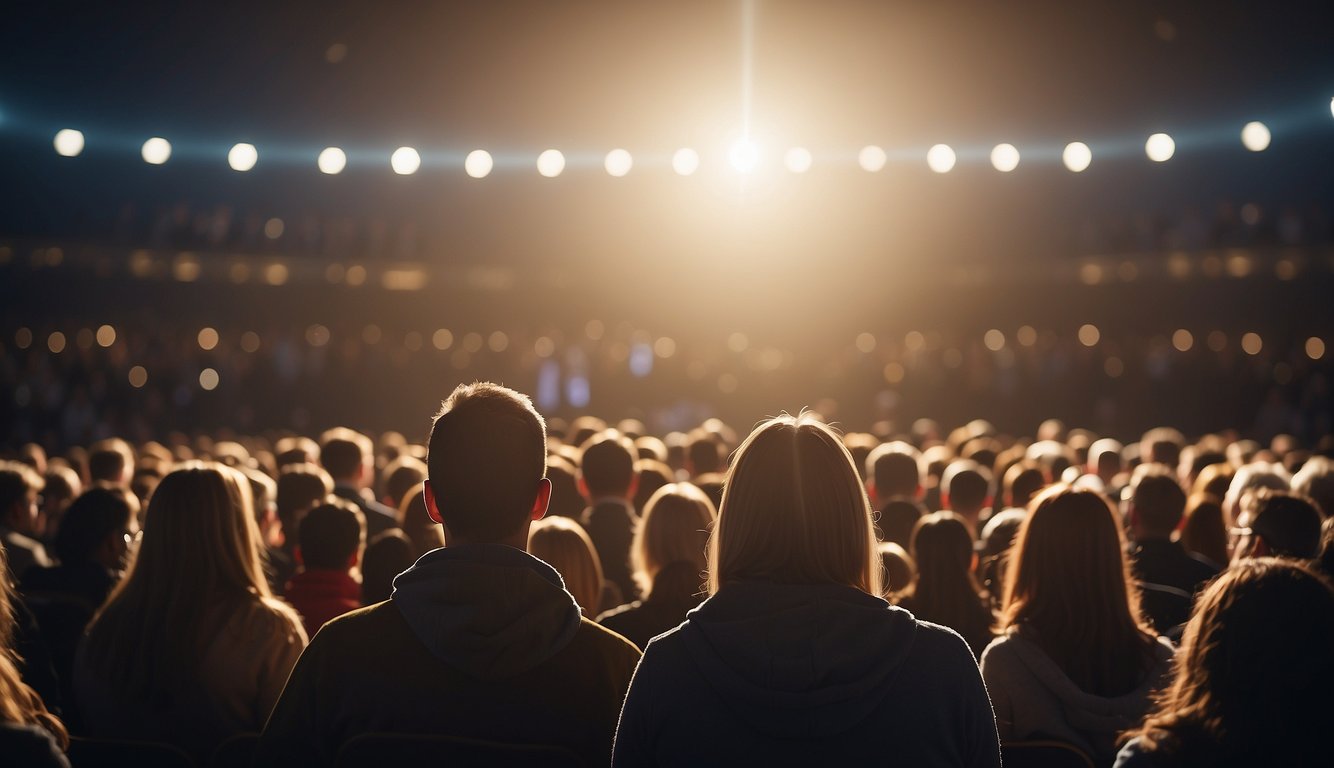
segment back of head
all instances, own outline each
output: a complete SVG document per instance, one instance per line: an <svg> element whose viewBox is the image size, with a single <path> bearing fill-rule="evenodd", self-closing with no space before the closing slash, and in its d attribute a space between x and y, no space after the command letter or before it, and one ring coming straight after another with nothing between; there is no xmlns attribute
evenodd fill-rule
<svg viewBox="0 0 1334 768"><path fill-rule="evenodd" d="M298 533L298 538L302 565L307 570L331 570L346 571L359 560L365 545L366 527L364 516L359 510L344 505L322 504L312 509L303 517Z"/></svg>
<svg viewBox="0 0 1334 768"><path fill-rule="evenodd" d="M393 589L393 581L396 576L411 567L415 560L413 544L403 531L392 528L382 532L369 541L365 549L362 564L362 605L369 605L390 599Z"/></svg>
<svg viewBox="0 0 1334 768"><path fill-rule="evenodd" d="M1334 716L1334 658L1328 651L1334 644L1334 587L1306 565L1272 558L1256 558L1232 565L1207 587L1200 596L1177 653L1175 679L1139 732L1151 749L1176 749L1199 758L1199 764L1240 765L1316 765L1328 759L1327 725Z"/></svg>
<svg viewBox="0 0 1334 768"><path fill-rule="evenodd" d="M567 589L588 617L594 617L599 612L603 585L603 576L599 559L591 540L580 524L570 518L552 517L535 522L529 532L528 549L533 556L548 563L561 575Z"/></svg>
<svg viewBox="0 0 1334 768"><path fill-rule="evenodd" d="M513 534L529 519L539 487L546 474L546 449L545 424L527 396L496 384L479 382L457 387L445 401L433 424L428 447L428 476L448 538L459 537L478 542L496 542Z"/></svg>
<svg viewBox="0 0 1334 768"><path fill-rule="evenodd" d="M598 433L588 439L581 447L581 457L579 467L579 476L583 483L591 502L605 497L626 498L636 478L635 464L637 453L632 442L616 430L609 429Z"/></svg>
<svg viewBox="0 0 1334 768"><path fill-rule="evenodd" d="M70 565L93 562L97 551L110 537L128 533L138 510L137 500L133 507L127 491L103 486L96 486L83 493L71 503L64 516L54 544L56 552L63 564Z"/></svg>
<svg viewBox="0 0 1334 768"><path fill-rule="evenodd" d="M1187 499L1173 472L1163 464L1149 463L1137 467L1126 490L1133 510L1136 535L1148 538L1169 538L1182 520Z"/></svg>
<svg viewBox="0 0 1334 768"><path fill-rule="evenodd" d="M1124 542L1118 518L1106 498L1093 491L1054 484L1033 500L1014 547L1007 573L1002 626L1031 629L1039 645L1079 688L1103 697L1124 694L1136 688L1148 664L1151 634L1141 617L1137 590L1133 588L1124 554Z"/></svg>
<svg viewBox="0 0 1334 768"><path fill-rule="evenodd" d="M92 482L104 482L116 485L123 485L128 482L134 461L133 451L125 441L117 438L112 438L95 443L90 449L88 460L89 477Z"/></svg>
<svg viewBox="0 0 1334 768"><path fill-rule="evenodd" d="M1003 478L1003 496L1006 504L1011 507L1026 507L1029 502L1047 483L1047 476L1039 463L1028 460L1024 460L1014 464L1007 469Z"/></svg>
<svg viewBox="0 0 1334 768"><path fill-rule="evenodd" d="M951 512L938 512L922 517L914 531L910 551L917 567L917 577L912 590L915 608L925 618L959 629L967 625L969 616L978 612L980 590L972 573L973 548L971 535L967 525L959 516Z"/></svg>
<svg viewBox="0 0 1334 768"><path fill-rule="evenodd" d="M584 508L585 502L579 491L577 480L577 470L574 464L562 456L555 454L547 457L547 475L552 487L547 515L577 518Z"/></svg>
<svg viewBox="0 0 1334 768"><path fill-rule="evenodd" d="M948 505L951 510L965 514L975 514L986 506L992 492L991 484L992 480L988 470L969 460L956 460L946 467L941 479L942 498L948 498Z"/></svg>
<svg viewBox="0 0 1334 768"><path fill-rule="evenodd" d="M688 563L696 574L706 571L708 538L716 517L716 512L712 503L704 493L690 483L673 483L659 488L647 502L631 547L631 564L636 582L645 598L651 594L654 580L663 568L674 563Z"/></svg>
<svg viewBox="0 0 1334 768"><path fill-rule="evenodd" d="M320 450L320 463L336 482L351 482L365 476L369 469L372 459L372 443L367 437L351 429L340 427L329 430L322 435Z"/></svg>
<svg viewBox="0 0 1334 768"><path fill-rule="evenodd" d="M284 465L277 479L275 497L277 514L284 528L286 534L294 539L300 513L311 508L332 493L334 485L331 477L322 467L309 463Z"/></svg>
<svg viewBox="0 0 1334 768"><path fill-rule="evenodd" d="M915 498L924 484L920 462L920 453L908 443L897 441L883 444L873 449L866 459L868 473L872 479L879 499L887 500L893 497L902 497Z"/></svg>
<svg viewBox="0 0 1334 768"><path fill-rule="evenodd" d="M868 502L860 478L843 443L831 429L804 411L800 416L781 415L761 423L743 442L730 469L710 550L710 589L712 593L734 580L755 579L781 583L810 584L832 583L854 587L872 595L880 595L880 570Z"/></svg>
<svg viewBox="0 0 1334 768"><path fill-rule="evenodd" d="M669 466L663 462L652 459L639 459L635 465L637 478L635 495L633 501L634 507L642 513L649 500L660 488L673 482L674 474Z"/></svg>
<svg viewBox="0 0 1334 768"><path fill-rule="evenodd" d="M1142 463L1158 463L1174 469L1178 466L1181 451L1187 442L1182 433L1175 429L1167 427L1158 427L1150 430L1143 435L1140 442L1140 455Z"/></svg>
<svg viewBox="0 0 1334 768"><path fill-rule="evenodd" d="M16 462L0 461L0 523L23 533L30 532L33 521L29 503L44 486L43 478L27 465Z"/></svg>
<svg viewBox="0 0 1334 768"><path fill-rule="evenodd" d="M724 470L723 450L721 442L715 434L700 428L690 431L685 449L686 467L692 477L710 473L720 472Z"/></svg>
<svg viewBox="0 0 1334 768"><path fill-rule="evenodd" d="M1235 521L1239 516L1245 496L1263 488L1279 491L1287 491L1290 487L1290 480L1280 465L1258 462L1239 467L1235 472L1223 498L1223 510Z"/></svg>
<svg viewBox="0 0 1334 768"><path fill-rule="evenodd" d="M427 552L444 546L445 542L441 526L430 518L425 502L424 489L419 485L408 493L403 499L399 507L398 521L402 530L414 544L414 559Z"/></svg>
<svg viewBox="0 0 1334 768"><path fill-rule="evenodd" d="M881 562L884 569L884 583L883 587L886 598L890 599L908 588L916 576L916 566L910 555L905 548L894 542L885 541L879 544L877 548L881 558Z"/></svg>
<svg viewBox="0 0 1334 768"><path fill-rule="evenodd" d="M912 534L919 520L925 513L921 505L916 502L901 498L896 498L883 505L879 512L878 525L883 541L895 543L907 548L911 541Z"/></svg>
<svg viewBox="0 0 1334 768"><path fill-rule="evenodd" d="M414 488L419 487L428 474L425 463L410 455L404 454L399 456L386 465L384 471L383 494L389 505L397 508Z"/></svg>
<svg viewBox="0 0 1334 768"><path fill-rule="evenodd" d="M1315 456L1308 459L1292 478L1291 487L1295 493L1312 499L1318 506L1324 518L1334 517L1334 460L1323 456Z"/></svg>
<svg viewBox="0 0 1334 768"><path fill-rule="evenodd" d="M1269 556L1312 560L1319 552L1321 519L1318 509L1308 500L1292 494L1260 488L1252 497L1253 505L1247 504L1241 522L1249 522L1249 527L1255 536L1264 542Z"/></svg>

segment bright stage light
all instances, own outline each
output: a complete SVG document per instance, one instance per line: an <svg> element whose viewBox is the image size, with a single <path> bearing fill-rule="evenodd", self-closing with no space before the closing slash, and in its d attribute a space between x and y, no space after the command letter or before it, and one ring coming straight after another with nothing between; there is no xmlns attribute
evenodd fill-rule
<svg viewBox="0 0 1334 768"><path fill-rule="evenodd" d="M1175 144L1173 139L1165 133L1157 133L1150 136L1146 142L1145 151L1150 160L1157 162L1165 162L1173 156L1175 151Z"/></svg>
<svg viewBox="0 0 1334 768"><path fill-rule="evenodd" d="M1263 151L1269 147L1271 140L1271 134L1266 125L1258 121L1254 121L1246 124L1243 128L1241 134L1242 143L1249 150L1255 152Z"/></svg>
<svg viewBox="0 0 1334 768"><path fill-rule="evenodd" d="M739 139L729 150L729 161L733 168L740 173L747 174L751 172L757 167L759 159L759 149L753 142L747 139Z"/></svg>
<svg viewBox="0 0 1334 768"><path fill-rule="evenodd" d="M84 136L80 131L73 129L62 129L55 134L53 144L58 154L65 157L73 157L78 155L82 152L85 142Z"/></svg>
<svg viewBox="0 0 1334 768"><path fill-rule="evenodd" d="M249 171L257 164L258 154L256 148L248 143L238 143L232 147L228 154L228 162L231 168L239 172Z"/></svg>
<svg viewBox="0 0 1334 768"><path fill-rule="evenodd" d="M800 174L807 172L812 165L813 159L810 151L802 147L794 147L789 149L785 155L785 165L790 172Z"/></svg>
<svg viewBox="0 0 1334 768"><path fill-rule="evenodd" d="M1062 157L1064 165L1071 171L1077 173L1087 169L1091 163L1092 155L1090 148L1082 142L1072 142L1065 147Z"/></svg>
<svg viewBox="0 0 1334 768"><path fill-rule="evenodd" d="M1011 144L1006 143L1002 143L993 148L990 157L991 162L994 168L1001 172L1007 173L1016 169L1020 160L1020 155L1016 147Z"/></svg>
<svg viewBox="0 0 1334 768"><path fill-rule="evenodd" d="M147 163L155 165L161 165L169 161L172 151L171 143L160 137L153 137L144 142L141 149L141 157Z"/></svg>
<svg viewBox="0 0 1334 768"><path fill-rule="evenodd" d="M400 175L412 175L420 168L421 160L419 153L413 147L400 147L394 151L391 157L391 166L394 172Z"/></svg>
<svg viewBox="0 0 1334 768"><path fill-rule="evenodd" d="M563 172L566 162L564 156L559 150L553 149L548 149L541 153L537 159L537 170L543 177L552 178L559 176Z"/></svg>
<svg viewBox="0 0 1334 768"><path fill-rule="evenodd" d="M1331 98L1330 108L1332 116L1334 116L1334 98Z"/></svg>
<svg viewBox="0 0 1334 768"><path fill-rule="evenodd" d="M623 177L630 171L633 165L633 160L631 154L626 150L617 148L611 151L607 154L604 162L604 166L608 174L614 177Z"/></svg>
<svg viewBox="0 0 1334 768"><path fill-rule="evenodd" d="M679 175L684 176L689 176L696 172L699 166L700 160L698 153L694 150L689 148L681 148L674 153L672 161L673 170Z"/></svg>
<svg viewBox="0 0 1334 768"><path fill-rule="evenodd" d="M347 161L345 152L339 148L335 147L329 147L322 150L317 159L317 164L320 171L326 174L333 175L339 174L345 169Z"/></svg>
<svg viewBox="0 0 1334 768"><path fill-rule="evenodd" d="M487 151L478 149L469 153L465 159L464 169L467 174L473 178L484 178L492 171L494 164L493 158Z"/></svg>
<svg viewBox="0 0 1334 768"><path fill-rule="evenodd" d="M884 149L878 146L872 145L868 145L860 150L858 157L858 162L862 169L868 172L877 172L883 169L887 161L887 155Z"/></svg>
<svg viewBox="0 0 1334 768"><path fill-rule="evenodd" d="M942 144L937 144L930 148L927 155L927 162L929 166L934 172L942 174L947 173L955 166L957 159L955 152L948 145Z"/></svg>

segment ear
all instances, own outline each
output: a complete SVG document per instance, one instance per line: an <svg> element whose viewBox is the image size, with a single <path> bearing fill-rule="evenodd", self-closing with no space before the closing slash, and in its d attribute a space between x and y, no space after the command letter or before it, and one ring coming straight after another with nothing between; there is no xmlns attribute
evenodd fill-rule
<svg viewBox="0 0 1334 768"><path fill-rule="evenodd" d="M301 549L298 544L293 551L293 556L296 563L299 567L304 567L304 561L302 555Z"/></svg>
<svg viewBox="0 0 1334 768"><path fill-rule="evenodd" d="M547 512L553 487L549 478L544 478L539 481L537 492L530 515L531 520L535 521L543 518Z"/></svg>
<svg viewBox="0 0 1334 768"><path fill-rule="evenodd" d="M639 481L639 476L637 472L631 476L631 480L626 492L626 500L633 500L637 492Z"/></svg>
<svg viewBox="0 0 1334 768"><path fill-rule="evenodd" d="M876 485L873 479L868 479L866 482L866 488L870 503L873 508L878 509L880 506L880 502Z"/></svg>
<svg viewBox="0 0 1334 768"><path fill-rule="evenodd" d="M577 489L581 496L586 500L591 501L588 488L581 471L577 476L576 481ZM548 478L547 482L550 482Z"/></svg>
<svg viewBox="0 0 1334 768"><path fill-rule="evenodd" d="M443 524L436 497L431 484L430 480L423 480L423 496L428 516L432 521L438 524Z"/></svg>
<svg viewBox="0 0 1334 768"><path fill-rule="evenodd" d="M925 488L919 483L915 489L914 496L914 500L920 501L924 498L925 494Z"/></svg>

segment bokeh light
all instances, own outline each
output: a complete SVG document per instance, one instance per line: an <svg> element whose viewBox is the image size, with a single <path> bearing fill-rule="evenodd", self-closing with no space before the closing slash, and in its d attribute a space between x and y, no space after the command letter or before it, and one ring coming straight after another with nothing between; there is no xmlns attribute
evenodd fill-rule
<svg viewBox="0 0 1334 768"><path fill-rule="evenodd" d="M883 169L887 161L887 155L884 149L875 145L869 145L859 150L858 161L861 168L868 172L877 172Z"/></svg>
<svg viewBox="0 0 1334 768"><path fill-rule="evenodd" d="M251 170L257 164L258 156L256 147L248 143L238 143L229 150L228 157L229 166L235 171L244 172Z"/></svg>
<svg viewBox="0 0 1334 768"><path fill-rule="evenodd" d="M564 155L558 150L554 149L549 149L544 151L538 156L536 164L539 174L544 177L551 178L557 177L563 172L566 163Z"/></svg>
<svg viewBox="0 0 1334 768"><path fill-rule="evenodd" d="M145 141L141 149L141 157L147 164L160 165L164 164L171 158L172 147L169 141L160 137L153 137Z"/></svg>
<svg viewBox="0 0 1334 768"><path fill-rule="evenodd" d="M148 380L148 373L145 367L141 365L134 365L128 372L128 380L131 386L137 389L145 386Z"/></svg>
<svg viewBox="0 0 1334 768"><path fill-rule="evenodd" d="M113 326L104 324L99 327L96 332L96 341L101 347L108 348L112 346L115 342L116 336L116 332Z"/></svg>
<svg viewBox="0 0 1334 768"><path fill-rule="evenodd" d="M204 368L199 375L199 381L200 387L206 391L212 391L218 387L220 379L218 372L212 368Z"/></svg>
<svg viewBox="0 0 1334 768"><path fill-rule="evenodd" d="M317 159L317 163L319 170L323 173L330 175L335 175L340 173L345 169L347 161L345 152L341 149L337 147L327 147L321 151Z"/></svg>
<svg viewBox="0 0 1334 768"><path fill-rule="evenodd" d="M740 139L731 146L728 155L729 162L736 171L745 174L754 171L758 164L760 155L758 146L753 142L747 139Z"/></svg>
<svg viewBox="0 0 1334 768"><path fill-rule="evenodd" d="M1309 337L1305 343L1305 351L1308 357L1313 360L1319 360L1324 356L1326 349L1325 341L1318 337Z"/></svg>
<svg viewBox="0 0 1334 768"><path fill-rule="evenodd" d="M479 179L488 176L493 169L494 163L492 156L485 150L478 149L472 151L465 157L464 168L468 176Z"/></svg>
<svg viewBox="0 0 1334 768"><path fill-rule="evenodd" d="M1174 332L1172 339L1173 346L1180 352L1188 352L1193 346L1194 342L1193 335L1187 329L1179 329Z"/></svg>
<svg viewBox="0 0 1334 768"><path fill-rule="evenodd" d="M992 164L995 169L1001 172L1007 173L1016 169L1020 160L1020 155L1017 149L1013 144L1003 143L994 147L991 153L990 158Z"/></svg>
<svg viewBox="0 0 1334 768"><path fill-rule="evenodd" d="M786 168L792 173L801 174L806 172L812 167L813 159L811 152L805 148L801 147L792 147L786 152L784 160Z"/></svg>
<svg viewBox="0 0 1334 768"><path fill-rule="evenodd" d="M405 146L397 149L393 152L390 159L391 167L396 174L403 175L410 175L416 173L421 164L421 157L415 148Z"/></svg>
<svg viewBox="0 0 1334 768"><path fill-rule="evenodd" d="M1249 150L1255 152L1263 151L1268 148L1271 142L1271 132L1263 122L1253 121L1246 124L1241 131L1241 139L1244 146Z"/></svg>
<svg viewBox="0 0 1334 768"><path fill-rule="evenodd" d="M59 330L51 333L48 337L47 345L50 352L56 354L63 352L67 344L67 340L65 334Z"/></svg>
<svg viewBox="0 0 1334 768"><path fill-rule="evenodd" d="M53 142L56 152L60 155L66 157L73 157L79 155L84 148L85 138L81 131L73 129L62 129L56 133Z"/></svg>
<svg viewBox="0 0 1334 768"><path fill-rule="evenodd" d="M993 352L1002 350L1005 345L1005 337L1003 332L997 329L990 329L984 335L984 343L987 348Z"/></svg>
<svg viewBox="0 0 1334 768"><path fill-rule="evenodd" d="M606 156L604 162L604 166L606 171L610 176L619 178L624 176L629 173L633 166L633 159L630 153L624 149L617 148L610 151Z"/></svg>
<svg viewBox="0 0 1334 768"><path fill-rule="evenodd" d="M1259 354L1262 349L1263 345L1262 339L1259 334L1252 332L1247 332L1242 337L1241 344L1243 351L1252 356Z"/></svg>
<svg viewBox="0 0 1334 768"><path fill-rule="evenodd" d="M1078 331L1078 337L1080 341L1084 346L1091 347L1095 346L1100 339L1100 331L1094 324L1083 324Z"/></svg>
<svg viewBox="0 0 1334 768"><path fill-rule="evenodd" d="M206 351L213 350L217 345L219 341L219 334L213 327L205 327L198 332L197 337L197 341L201 349Z"/></svg>
<svg viewBox="0 0 1334 768"><path fill-rule="evenodd" d="M689 176L696 172L699 166L700 160L698 153L694 150L690 148L680 148L673 154L672 165L673 169L678 175L685 176Z"/></svg>
<svg viewBox="0 0 1334 768"><path fill-rule="evenodd" d="M1071 142L1065 148L1062 155L1063 164L1071 171L1077 173L1082 172L1088 168L1091 163L1092 155L1090 148L1082 142Z"/></svg>
<svg viewBox="0 0 1334 768"><path fill-rule="evenodd" d="M938 144L931 147L927 154L927 162L932 171L942 174L947 173L955 166L957 159L954 149L944 144Z"/></svg>
<svg viewBox="0 0 1334 768"><path fill-rule="evenodd" d="M1175 151L1175 142L1170 136L1164 133L1155 133L1148 138L1145 145L1145 152L1149 159L1155 162L1165 162L1173 156Z"/></svg>

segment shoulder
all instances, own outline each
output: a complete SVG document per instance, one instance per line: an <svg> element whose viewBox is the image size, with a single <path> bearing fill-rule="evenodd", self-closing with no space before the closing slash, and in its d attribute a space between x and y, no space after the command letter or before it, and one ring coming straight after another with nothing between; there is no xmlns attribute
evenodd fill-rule
<svg viewBox="0 0 1334 768"><path fill-rule="evenodd" d="M1029 641L1012 632L1000 636L993 640L983 651L980 658L980 664L984 673L991 669L1001 668L1007 669L1019 664L1019 660L1023 650L1022 646L1029 645Z"/></svg>
<svg viewBox="0 0 1334 768"><path fill-rule="evenodd" d="M932 655L951 656L956 656L960 653L966 654L972 660L972 653L966 641L958 632L951 628L931 622L917 619L917 626L914 638L914 647Z"/></svg>
<svg viewBox="0 0 1334 768"><path fill-rule="evenodd" d="M299 614L288 604L281 600L269 597L259 597L246 601L231 618L231 626L237 627L247 637L253 637L283 643L297 643L304 648L308 640Z"/></svg>
<svg viewBox="0 0 1334 768"><path fill-rule="evenodd" d="M1160 766L1164 767L1175 764L1173 760L1164 758L1169 757L1160 750L1151 750L1146 746L1141 737L1137 736L1129 740L1117 753L1114 768L1156 768Z"/></svg>
<svg viewBox="0 0 1334 768"><path fill-rule="evenodd" d="M582 618L575 638L596 646L614 658L627 659L637 661L640 656L640 649L632 642L620 634L612 630L586 618Z"/></svg>

